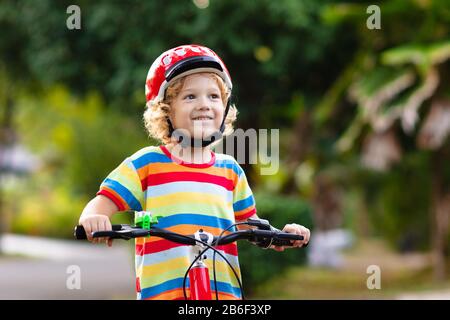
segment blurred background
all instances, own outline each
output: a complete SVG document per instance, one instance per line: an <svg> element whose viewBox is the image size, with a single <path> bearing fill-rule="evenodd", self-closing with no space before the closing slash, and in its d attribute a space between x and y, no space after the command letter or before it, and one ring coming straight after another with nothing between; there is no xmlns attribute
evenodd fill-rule
<svg viewBox="0 0 450 320"><path fill-rule="evenodd" d="M124 158L145 146L157 143L147 138L142 119L145 104L144 85L149 66L160 53L179 44L195 43L209 46L223 58L232 76L239 113L236 128L280 129L280 168L275 175L261 175L259 165L243 165L256 198L258 214L280 228L290 221L302 224L312 229L312 241L306 250L288 250L283 253L262 250L241 242L239 246L244 288L249 298L270 299L355 299L450 298L449 238L450 196L450 34L450 0L335 1L329 0L240 1L236 0L112 1L50 1L4 0L0 7L0 299L134 299L133 244L115 242L112 248L74 241L72 231L85 204L94 196L101 182ZM71 4L80 8L80 29L68 29L74 11L66 11ZM77 265L81 274L81 288L69 289ZM129 217L114 217L114 223L129 221Z"/></svg>

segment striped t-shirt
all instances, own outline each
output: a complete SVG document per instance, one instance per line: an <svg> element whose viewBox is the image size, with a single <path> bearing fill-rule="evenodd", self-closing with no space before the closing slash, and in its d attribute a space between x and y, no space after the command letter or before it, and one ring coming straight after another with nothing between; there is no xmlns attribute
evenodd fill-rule
<svg viewBox="0 0 450 320"><path fill-rule="evenodd" d="M142 149L123 161L103 182L98 193L109 198L122 210L149 211L154 215L162 217L157 226L180 234L193 234L200 229L218 235L229 226L237 221L247 219L256 213L254 198L243 170L232 156L211 152L211 159L209 163L198 164L186 163L175 157L163 146L151 146ZM136 238L135 255L137 299L184 299L183 288L183 278L194 257L193 247L179 244L156 237ZM216 254L216 276L219 299L240 299L241 295L238 283L231 269L220 255ZM236 243L216 247L229 261L240 277L237 247ZM212 251L208 250L205 262L209 269L213 299L215 295L212 268ZM189 297L189 280L187 280L187 294Z"/></svg>

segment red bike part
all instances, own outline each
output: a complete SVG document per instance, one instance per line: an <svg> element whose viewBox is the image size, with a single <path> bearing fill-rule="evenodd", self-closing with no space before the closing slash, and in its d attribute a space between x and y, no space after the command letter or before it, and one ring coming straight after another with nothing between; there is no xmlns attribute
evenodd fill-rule
<svg viewBox="0 0 450 320"><path fill-rule="evenodd" d="M208 269L203 263L194 267L189 271L190 291L190 300L211 300L211 296L210 281Z"/></svg>

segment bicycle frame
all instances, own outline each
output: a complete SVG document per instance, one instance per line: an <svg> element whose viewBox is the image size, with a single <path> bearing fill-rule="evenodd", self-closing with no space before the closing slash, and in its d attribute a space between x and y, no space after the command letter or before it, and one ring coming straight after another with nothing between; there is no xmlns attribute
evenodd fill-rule
<svg viewBox="0 0 450 320"><path fill-rule="evenodd" d="M210 285L209 269L203 261L197 261L195 265L189 270L190 292L190 300L212 300L212 295Z"/></svg>

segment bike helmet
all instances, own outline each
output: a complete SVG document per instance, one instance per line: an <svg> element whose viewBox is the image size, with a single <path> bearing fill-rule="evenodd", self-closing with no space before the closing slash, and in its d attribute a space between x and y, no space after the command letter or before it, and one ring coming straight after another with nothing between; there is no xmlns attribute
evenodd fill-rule
<svg viewBox="0 0 450 320"><path fill-rule="evenodd" d="M152 102L163 101L166 90L173 81L183 76L203 72L211 72L216 74L222 78L231 93L232 87L231 77L225 65L218 55L210 49L203 46L191 44L179 46L168 50L161 54L153 63L148 72L145 86L146 102ZM209 137L199 140L191 138L190 146L207 146L222 136L225 127L224 124L230 105L230 98L228 100L220 130ZM177 132L179 141L184 147L189 144L187 137ZM170 136L175 131L169 119Z"/></svg>
<svg viewBox="0 0 450 320"><path fill-rule="evenodd" d="M202 72L212 72L218 74L224 81L231 92L232 84L230 75L225 65L218 55L213 51L206 47L198 45L183 45L168 50L160 55L151 66L147 75L145 88L146 100L148 102L155 99L162 100L166 90L171 82L185 75Z"/></svg>

